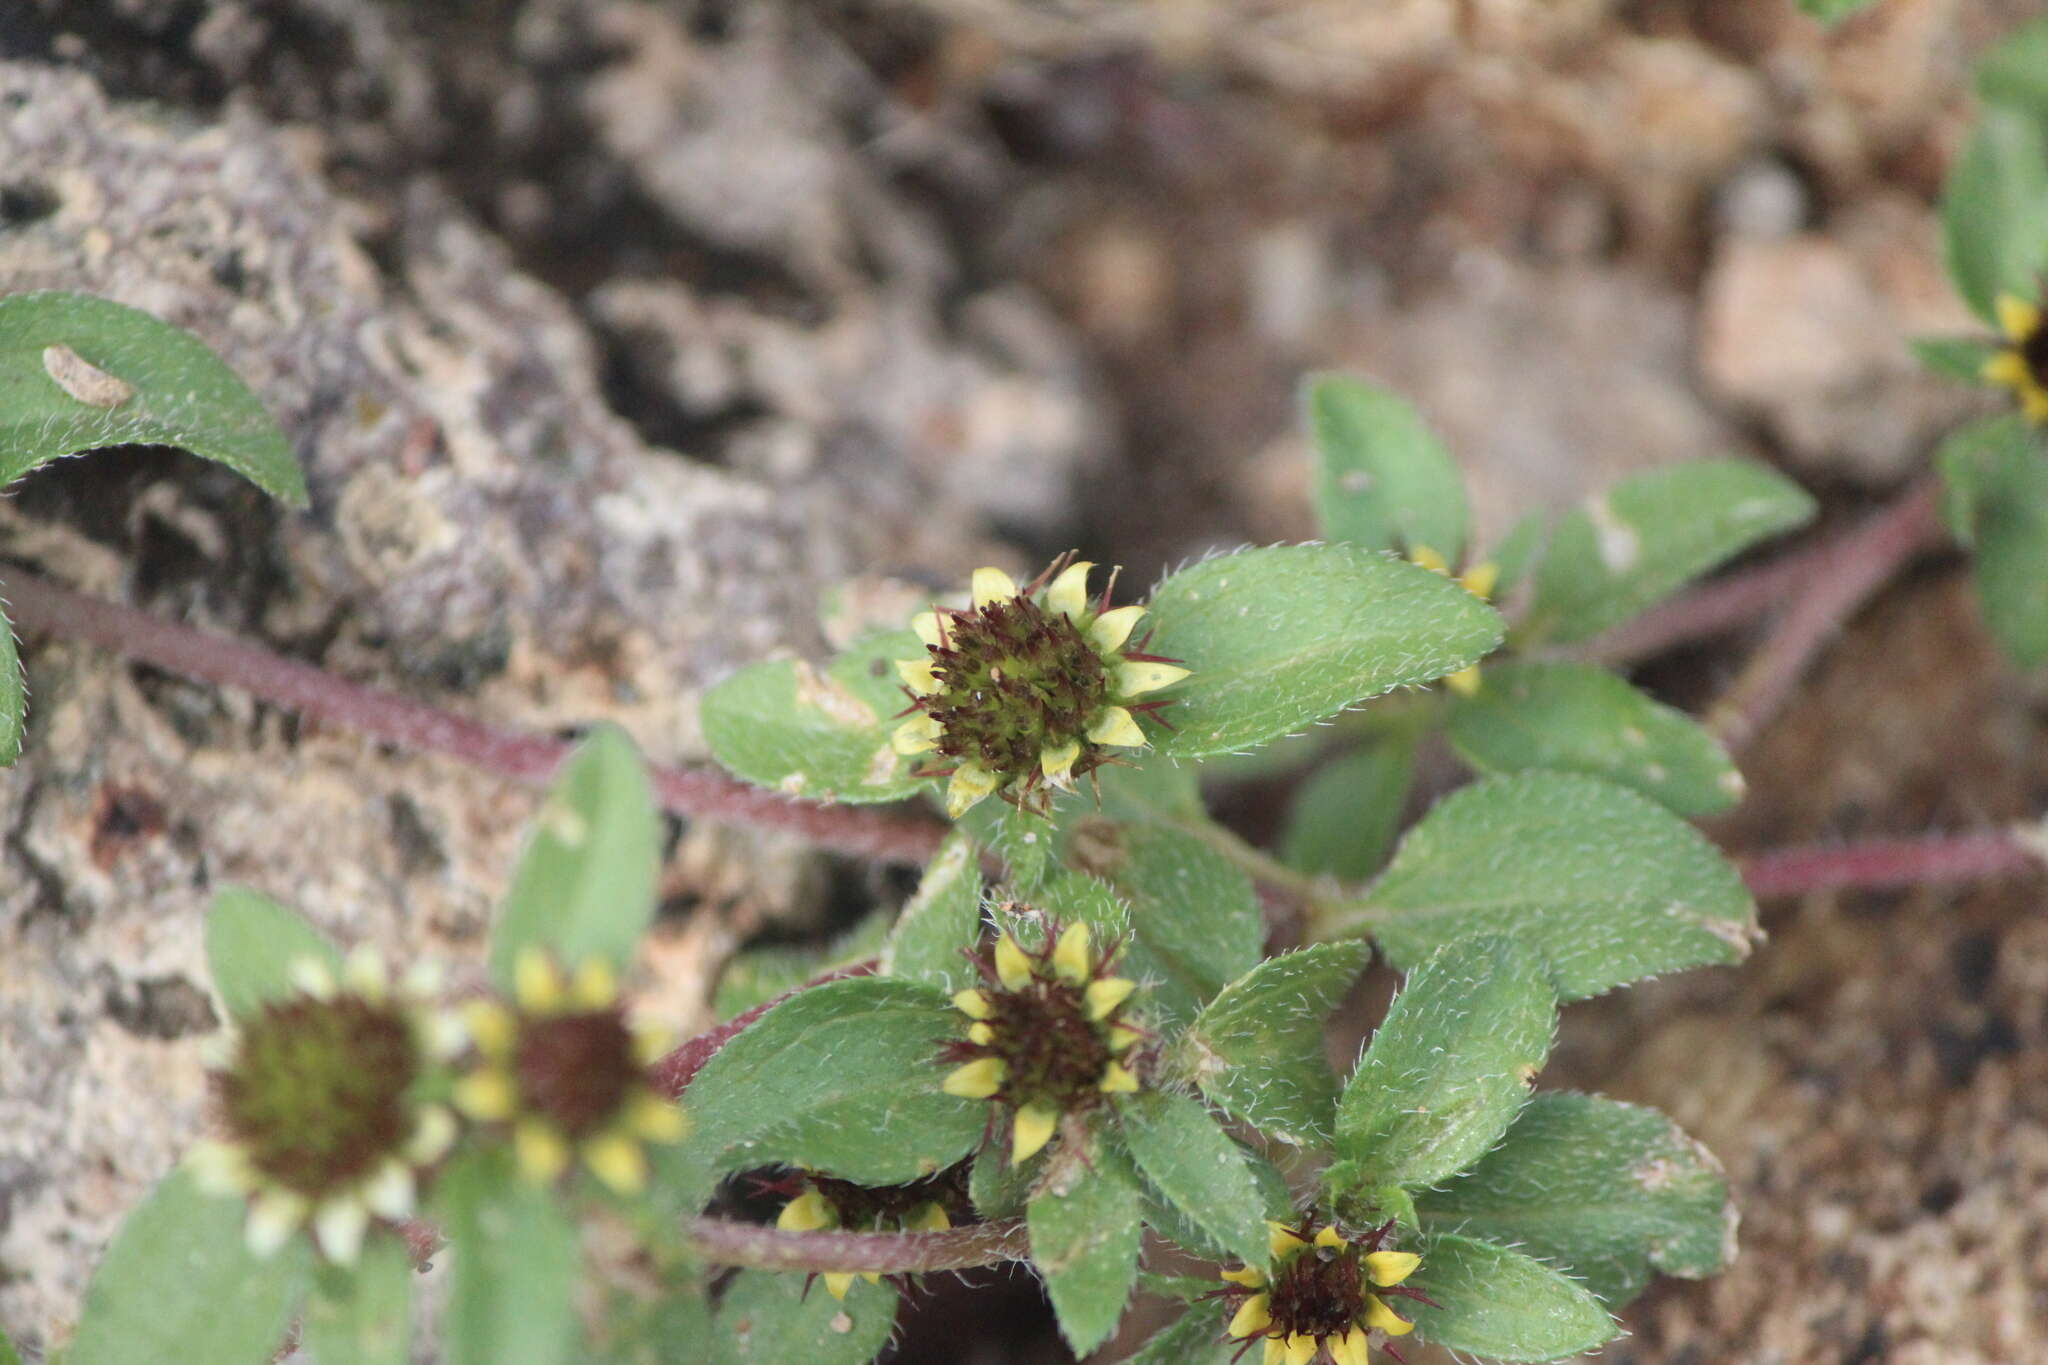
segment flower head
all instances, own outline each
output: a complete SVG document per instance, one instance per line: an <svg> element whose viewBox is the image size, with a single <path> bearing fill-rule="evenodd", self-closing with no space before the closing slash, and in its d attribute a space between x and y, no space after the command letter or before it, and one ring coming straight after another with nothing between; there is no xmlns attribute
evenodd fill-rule
<svg viewBox="0 0 2048 1365"><path fill-rule="evenodd" d="M1049 788L1069 788L1077 778L1112 760L1111 750L1141 748L1150 743L1137 717L1156 714L1168 702L1136 700L1189 675L1175 660L1142 652L1147 637L1129 643L1144 606L1109 607L1110 586L1092 603L1086 590L1090 563L1063 556L1022 589L1002 570L982 567L973 576L971 609L938 609L918 616L912 625L927 647L926 657L899 661L897 667L913 700L912 712L891 737L897 753L939 756L926 775L948 777L947 807L954 819L991 792L1024 807L1043 810Z"/></svg>
<svg viewBox="0 0 2048 1365"><path fill-rule="evenodd" d="M1500 577L1498 566L1489 560L1471 564L1455 580L1481 602L1489 602ZM1443 681L1448 689L1461 696L1470 697L1478 692L1481 681L1480 666L1475 663L1446 676ZM1416 545L1411 553L1410 560L1418 566L1448 577L1452 575L1450 565L1441 553L1427 545Z"/></svg>
<svg viewBox="0 0 2048 1365"><path fill-rule="evenodd" d="M240 1024L212 1081L223 1138L197 1144L186 1161L203 1188L250 1198L246 1237L256 1253L269 1256L309 1223L321 1252L337 1263L353 1263L373 1216L396 1222L413 1212L419 1172L439 1160L453 1141L457 1125L448 1110L425 1099L434 1066L460 1046L458 1029L422 1004L433 983L422 971L394 990L381 958L364 947L350 955L339 978L322 962L308 957L291 965L296 992L268 1003Z"/></svg>
<svg viewBox="0 0 2048 1365"><path fill-rule="evenodd" d="M457 1084L453 1097L458 1108L480 1122L509 1124L520 1169L532 1180L545 1183L558 1178L575 1155L605 1184L626 1195L644 1188L647 1172L644 1142L679 1142L689 1127L682 1109L662 1098L648 1082L647 1067L663 1053L665 1040L659 1032L633 1029L620 1005L617 979L601 959L586 960L567 978L547 954L529 947L516 960L513 1008L495 1001L473 1002L464 1014L480 1060Z"/></svg>
<svg viewBox="0 0 2048 1365"><path fill-rule="evenodd" d="M964 1162L924 1179L894 1186L865 1186L809 1171L798 1171L790 1178L765 1185L766 1189L789 1197L778 1217L777 1228L793 1231L836 1229L887 1232L942 1232L953 1226L948 1207L967 1208ZM855 1277L856 1272L823 1272L821 1276L829 1294L843 1301ZM872 1284L880 1281L879 1272L857 1272Z"/></svg>
<svg viewBox="0 0 2048 1365"><path fill-rule="evenodd" d="M1986 362L1981 373L1985 380L2014 391L2025 417L2033 423L2048 425L2048 320L2043 317L2043 304L2004 294L1996 300L1996 311L2000 329L2008 343Z"/></svg>
<svg viewBox="0 0 2048 1365"><path fill-rule="evenodd" d="M1395 1227L1391 1221L1366 1233L1348 1233L1333 1222L1321 1222L1311 1212L1294 1225L1268 1223L1273 1263L1271 1274L1247 1267L1220 1272L1226 1287L1213 1293L1233 1310L1225 1335L1246 1345L1263 1341L1263 1365L1369 1365L1369 1347L1380 1343L1397 1362L1401 1354L1385 1342L1413 1330L1414 1324L1386 1302L1390 1298L1406 1298L1436 1306L1423 1292L1403 1284L1421 1262L1415 1254L1381 1249Z"/></svg>
<svg viewBox="0 0 2048 1365"><path fill-rule="evenodd" d="M989 1099L1012 1112L1012 1162L1023 1163L1048 1143L1063 1115L1091 1110L1113 1096L1141 1088L1132 1047L1149 1034L1124 1019L1137 983L1108 973L1120 945L1112 944L1097 953L1088 924L1052 925L1039 951L1025 950L1008 930L999 933L992 951L975 959L985 984L955 994L954 1004L968 1020L967 1038L947 1045L941 1059L957 1064L944 1081L945 1092L970 1099Z"/></svg>

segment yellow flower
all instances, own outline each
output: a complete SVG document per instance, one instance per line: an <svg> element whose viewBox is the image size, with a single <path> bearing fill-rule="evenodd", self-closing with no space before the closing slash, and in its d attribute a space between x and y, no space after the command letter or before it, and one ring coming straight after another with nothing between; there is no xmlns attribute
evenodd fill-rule
<svg viewBox="0 0 2048 1365"><path fill-rule="evenodd" d="M940 1196L958 1197L957 1168L907 1184L892 1186L865 1186L804 1170L790 1181L770 1188L799 1189L779 1213L776 1227L792 1231L840 1230L922 1232L945 1231L953 1225ZM857 1275L874 1284L881 1279L879 1272L821 1272L820 1277L833 1298L843 1300Z"/></svg>
<svg viewBox="0 0 2048 1365"><path fill-rule="evenodd" d="M975 959L985 984L957 993L952 1001L968 1021L967 1038L946 1045L941 1058L954 1064L941 1083L944 1092L967 1099L989 1099L1011 1114L1011 1162L1029 1161L1058 1134L1063 1116L1092 1110L1116 1095L1136 1093L1143 1085L1133 1049L1147 1034L1122 1018L1137 988L1136 981L1107 974L1119 945L1099 950L1089 925L1078 923L1048 926L1045 946L1035 952L1022 946L1009 930L999 933L992 949Z"/></svg>
<svg viewBox="0 0 2048 1365"><path fill-rule="evenodd" d="M224 1137L199 1143L186 1155L186 1165L203 1190L249 1198L246 1240L255 1253L267 1257L308 1226L323 1255L339 1264L353 1263L374 1218L394 1223L412 1215L419 1172L441 1160L456 1136L457 1124L445 1107L422 1100L432 1070L461 1047L459 1027L424 1004L438 984L431 967L417 969L395 986L377 954L361 947L349 955L339 975L314 958L295 961L287 971L296 990L240 1021L213 1079Z"/></svg>
<svg viewBox="0 0 2048 1365"><path fill-rule="evenodd" d="M2048 321L2044 321L2042 305L2004 294L1995 301L2000 330L2009 343L1983 364L1982 376L1986 381L2013 391L2027 420L2048 426Z"/></svg>
<svg viewBox="0 0 2048 1365"><path fill-rule="evenodd" d="M1499 581L1499 567L1490 561L1482 561L1467 568L1457 579L1460 585L1482 602L1489 601ZM1446 676L1443 680L1448 690L1465 697L1476 695L1481 685L1480 666L1475 663ZM1444 556L1429 545L1416 545L1410 556L1412 563L1447 577L1451 576L1451 568Z"/></svg>
<svg viewBox="0 0 2048 1365"><path fill-rule="evenodd" d="M1142 652L1145 641L1129 639L1146 608L1136 605L1108 608L1109 590L1091 602L1086 583L1092 564L1066 555L1023 588L998 568L978 568L972 578L972 607L924 612L911 623L926 648L926 657L897 661L899 674L915 710L892 734L892 749L901 755L936 755L925 774L949 778L945 802L953 819L997 791L1024 809L1044 810L1054 789L1064 790L1114 757L1110 750L1144 748L1150 743L1138 717L1159 712L1166 700L1138 700L1189 676L1176 660Z"/></svg>
<svg viewBox="0 0 2048 1365"><path fill-rule="evenodd" d="M1233 1310L1225 1335L1247 1344L1262 1343L1262 1361L1277 1365L1306 1365L1324 1355L1335 1365L1369 1365L1371 1344L1413 1331L1414 1324L1387 1304L1387 1297L1403 1297L1434 1305L1421 1291L1401 1286L1421 1263L1415 1254L1381 1249L1395 1227L1392 1221L1369 1232L1349 1234L1332 1222L1320 1222L1311 1212L1297 1224L1269 1223L1269 1245L1274 1261L1270 1272L1244 1266L1219 1272L1227 1287L1217 1293Z"/></svg>
<svg viewBox="0 0 2048 1365"><path fill-rule="evenodd" d="M520 1171L538 1184L553 1181L577 1158L600 1180L620 1194L638 1193L647 1179L646 1143L674 1143L689 1130L685 1112L652 1089L645 1069L664 1052L666 1039L657 1031L632 1029L620 1007L617 977L603 960L588 959L566 978L547 954L530 947L515 962L513 1008L495 1001L474 1001L465 1012L479 1063L455 1085L455 1106L477 1122L508 1126Z"/></svg>

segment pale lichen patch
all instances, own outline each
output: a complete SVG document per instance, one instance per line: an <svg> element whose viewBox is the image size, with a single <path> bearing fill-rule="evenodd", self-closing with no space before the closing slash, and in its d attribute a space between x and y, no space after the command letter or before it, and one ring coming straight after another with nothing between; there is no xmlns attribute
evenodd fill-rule
<svg viewBox="0 0 2048 1365"><path fill-rule="evenodd" d="M877 724L879 719L874 709L835 680L821 673L807 661L799 660L793 663L797 703L817 709L835 723L850 728L865 728Z"/></svg>
<svg viewBox="0 0 2048 1365"><path fill-rule="evenodd" d="M134 397L135 389L131 384L91 364L68 345L57 343L46 346L41 353L45 372L68 396L85 405L103 409L116 409Z"/></svg>

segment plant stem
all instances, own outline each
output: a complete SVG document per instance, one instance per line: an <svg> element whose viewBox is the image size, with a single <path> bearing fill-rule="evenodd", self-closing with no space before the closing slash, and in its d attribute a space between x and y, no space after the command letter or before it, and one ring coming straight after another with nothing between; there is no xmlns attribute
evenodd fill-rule
<svg viewBox="0 0 2048 1365"><path fill-rule="evenodd" d="M672 1098L679 1098L701 1069L732 1039L772 1008L800 992L831 981L874 974L879 966L878 960L871 958L826 972L747 1010L731 1019L685 1041L650 1067L650 1079L656 1089Z"/></svg>
<svg viewBox="0 0 2048 1365"><path fill-rule="evenodd" d="M909 1273L970 1268L1027 1259L1029 1251L1028 1233L1021 1218L978 1224L942 1232L870 1233L835 1231L794 1232L765 1225L703 1216L690 1224L691 1241L707 1260L720 1264L784 1271Z"/></svg>
<svg viewBox="0 0 2048 1365"><path fill-rule="evenodd" d="M2040 871L2048 861L2038 829L1913 839L1879 840L1851 844L1793 847L1757 853L1742 860L1743 877L1751 892L1760 898L1796 895L1831 889L1880 889L2015 876Z"/></svg>
<svg viewBox="0 0 2048 1365"><path fill-rule="evenodd" d="M1810 570L1805 586L1731 686L1709 710L1705 723L1732 752L1742 750L1782 707L1824 644L1910 558L1939 540L1942 530L1937 512L1940 485L1931 474L1917 481L1901 498L1837 542Z"/></svg>
<svg viewBox="0 0 2048 1365"><path fill-rule="evenodd" d="M384 689L348 682L317 667L120 604L77 593L29 573L11 569L4 586L17 627L88 641L182 676L244 690L260 700L387 741L413 752L444 754L515 780L544 784L574 746L552 738L477 721ZM785 798L710 770L654 767L649 770L658 799L667 810L683 816L787 831L821 846L890 862L916 864L930 857L946 829L935 820L851 806L826 806Z"/></svg>

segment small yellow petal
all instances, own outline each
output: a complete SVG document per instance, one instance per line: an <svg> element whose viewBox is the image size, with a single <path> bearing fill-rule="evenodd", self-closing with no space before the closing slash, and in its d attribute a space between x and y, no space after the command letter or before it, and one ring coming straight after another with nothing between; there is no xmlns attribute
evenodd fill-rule
<svg viewBox="0 0 2048 1365"><path fill-rule="evenodd" d="M1466 570L1458 582L1470 593L1483 601L1491 598L1500 578L1499 566L1491 561L1483 561Z"/></svg>
<svg viewBox="0 0 2048 1365"><path fill-rule="evenodd" d="M1482 683L1481 671L1478 665L1472 665L1444 677L1445 686L1456 695L1468 698L1475 695L1480 691Z"/></svg>
<svg viewBox="0 0 2048 1365"><path fill-rule="evenodd" d="M255 1186L257 1177L243 1149L239 1146L215 1140L206 1140L194 1145L185 1155L182 1163L204 1193L225 1196L246 1194Z"/></svg>
<svg viewBox="0 0 2048 1365"><path fill-rule="evenodd" d="M417 1114L413 1131L403 1151L404 1158L416 1165L429 1165L439 1160L453 1145L459 1133L457 1121L448 1108L438 1104L429 1104L421 1107Z"/></svg>
<svg viewBox="0 0 2048 1365"><path fill-rule="evenodd" d="M362 1242L369 1223L369 1215L361 1200L352 1195L332 1198L320 1208L312 1220L313 1231L322 1251L337 1265L353 1265L359 1256Z"/></svg>
<svg viewBox="0 0 2048 1365"><path fill-rule="evenodd" d="M968 1037L970 1041L978 1045L987 1046L991 1044L995 1037L995 1031L990 1023L978 1021L970 1025L968 1032Z"/></svg>
<svg viewBox="0 0 2048 1365"><path fill-rule="evenodd" d="M1058 1113L1045 1105L1033 1104L1018 1109L1013 1122L1012 1164L1021 1164L1042 1149L1053 1135L1057 1125Z"/></svg>
<svg viewBox="0 0 2048 1365"><path fill-rule="evenodd" d="M1092 965L1090 928L1086 923L1074 923L1063 930L1056 943L1051 961L1056 975L1069 983L1078 985L1088 978Z"/></svg>
<svg viewBox="0 0 2048 1365"><path fill-rule="evenodd" d="M1063 745L1048 747L1041 751L1040 766L1043 776L1052 784L1064 787L1072 784L1072 767L1081 754L1082 747L1079 741L1073 741Z"/></svg>
<svg viewBox="0 0 2048 1365"><path fill-rule="evenodd" d="M911 626L913 631L923 643L929 647L940 647L942 643L942 635L937 612L923 612L912 617Z"/></svg>
<svg viewBox="0 0 2048 1365"><path fill-rule="evenodd" d="M836 1300L844 1300L854 1280L854 1274L842 1272L823 1272L820 1277L828 1293Z"/></svg>
<svg viewBox="0 0 2048 1365"><path fill-rule="evenodd" d="M929 657L921 659L897 660L895 666L899 676L912 692L919 696L929 695L942 689L933 671L933 662Z"/></svg>
<svg viewBox="0 0 2048 1365"><path fill-rule="evenodd" d="M383 957L370 944L359 944L346 956L342 971L342 983L357 994L374 1001L382 1000L389 990L390 979Z"/></svg>
<svg viewBox="0 0 2048 1365"><path fill-rule="evenodd" d="M2034 389L2022 394L2023 413L2028 420L2038 424L2048 422L2048 391Z"/></svg>
<svg viewBox="0 0 2048 1365"><path fill-rule="evenodd" d="M1255 1336L1265 1331L1271 1321L1268 1295L1256 1294L1245 1300L1235 1313L1226 1329L1227 1336L1243 1339Z"/></svg>
<svg viewBox="0 0 2048 1365"><path fill-rule="evenodd" d="M1296 1333L1287 1338L1285 1345L1284 1365L1309 1365L1320 1349L1320 1338L1304 1333Z"/></svg>
<svg viewBox="0 0 2048 1365"><path fill-rule="evenodd" d="M998 601L1014 598L1019 595L1018 587L1010 576L998 568L984 567L975 570L972 576L972 601L977 609Z"/></svg>
<svg viewBox="0 0 2048 1365"><path fill-rule="evenodd" d="M386 1161L376 1174L361 1187L360 1196L365 1208L383 1218L396 1222L410 1216L415 1206L417 1187L412 1169L404 1162L395 1157Z"/></svg>
<svg viewBox="0 0 2048 1365"><path fill-rule="evenodd" d="M1138 1030L1122 1025L1115 1025L1110 1029L1107 1042L1111 1053L1121 1053L1140 1040L1144 1035Z"/></svg>
<svg viewBox="0 0 2048 1365"><path fill-rule="evenodd" d="M638 1141L623 1132L609 1132L586 1140L581 1146L581 1155L586 1165L595 1175L615 1192L622 1195L634 1195L644 1189L647 1182L648 1168L644 1150Z"/></svg>
<svg viewBox="0 0 2048 1365"><path fill-rule="evenodd" d="M495 1001L477 1000L466 1003L462 1009L462 1016L469 1036L481 1051L493 1057L504 1056L511 1051L517 1032L517 1023L513 1014Z"/></svg>
<svg viewBox="0 0 2048 1365"><path fill-rule="evenodd" d="M606 1008L616 1002L619 988L616 975L608 961L593 957L581 963L575 973L572 990L575 1003L584 1009L595 1010Z"/></svg>
<svg viewBox="0 0 2048 1365"><path fill-rule="evenodd" d="M1448 575L1449 565L1445 557L1438 551L1427 545L1417 545L1412 548L1410 559L1418 566L1439 574Z"/></svg>
<svg viewBox="0 0 2048 1365"><path fill-rule="evenodd" d="M2008 338L2016 342L2023 342L2029 339L2041 322L2039 306L2012 295L2002 295L1996 300L1995 310L2000 328Z"/></svg>
<svg viewBox="0 0 2048 1365"><path fill-rule="evenodd" d="M1404 1335L1414 1330L1414 1324L1400 1316L1382 1300L1375 1296L1368 1295L1365 1313L1366 1326L1385 1332L1389 1336Z"/></svg>
<svg viewBox="0 0 2048 1365"><path fill-rule="evenodd" d="M1088 598L1087 577L1094 564L1086 561L1076 561L1065 569L1054 579L1047 592L1046 604L1049 610L1077 621L1086 608Z"/></svg>
<svg viewBox="0 0 2048 1365"><path fill-rule="evenodd" d="M999 934L994 953L994 961L1000 982L1008 991L1022 990L1032 978L1031 959L1006 930Z"/></svg>
<svg viewBox="0 0 2048 1365"><path fill-rule="evenodd" d="M997 778L975 763L969 762L961 765L954 773L949 784L946 797L948 818L958 819L969 809L997 788Z"/></svg>
<svg viewBox="0 0 2048 1365"><path fill-rule="evenodd" d="M300 992L318 999L327 999L335 994L338 984L334 973L325 962L313 957L299 957L290 962L287 969L288 980Z"/></svg>
<svg viewBox="0 0 2048 1365"><path fill-rule="evenodd" d="M1305 1242L1292 1231L1278 1222L1268 1220L1267 1224L1269 1231L1269 1251L1276 1258L1286 1256L1306 1246Z"/></svg>
<svg viewBox="0 0 2048 1365"><path fill-rule="evenodd" d="M1355 1365L1370 1365L1369 1352L1369 1338L1364 1328L1354 1325L1343 1339L1349 1346L1354 1355Z"/></svg>
<svg viewBox="0 0 2048 1365"><path fill-rule="evenodd" d="M452 1089L452 1100L456 1107L473 1119L488 1122L499 1121L509 1118L518 1108L518 1095L512 1079L507 1073L494 1069L484 1069L461 1078Z"/></svg>
<svg viewBox="0 0 2048 1365"><path fill-rule="evenodd" d="M514 968L515 997L521 1008L538 1013L553 1013L561 1008L563 1001L563 981L553 962L542 949L530 946L519 951Z"/></svg>
<svg viewBox="0 0 2048 1365"><path fill-rule="evenodd" d="M1277 1336L1265 1338L1262 1354L1262 1365L1283 1365L1286 1352L1283 1339Z"/></svg>
<svg viewBox="0 0 2048 1365"><path fill-rule="evenodd" d="M257 1196L252 1203L245 1227L245 1241L250 1251L259 1258L266 1258L273 1254L295 1235L303 1224L310 1207L304 1197L286 1190L272 1189Z"/></svg>
<svg viewBox="0 0 2048 1365"><path fill-rule="evenodd" d="M818 1190L807 1190L786 1203L778 1216L776 1226L785 1231L805 1232L838 1227L837 1213Z"/></svg>
<svg viewBox="0 0 2048 1365"><path fill-rule="evenodd" d="M1116 1010L1134 992L1137 983L1132 979L1116 977L1105 977L1090 983L1084 993L1088 1018L1093 1021L1100 1021Z"/></svg>
<svg viewBox="0 0 2048 1365"><path fill-rule="evenodd" d="M1987 382L2015 388L2023 386L2029 378L2029 371L2024 357L2017 350L2001 350L1983 363L1979 376Z"/></svg>
<svg viewBox="0 0 2048 1365"><path fill-rule="evenodd" d="M956 992L951 999L955 1008L973 1020L987 1020L992 1012L992 1006L987 996L982 990L971 988Z"/></svg>
<svg viewBox="0 0 2048 1365"><path fill-rule="evenodd" d="M1099 1092L1107 1094L1135 1093L1141 1088L1137 1077L1119 1062L1112 1060L1105 1065L1098 1084Z"/></svg>
<svg viewBox="0 0 2048 1365"><path fill-rule="evenodd" d="M520 1171L529 1181L538 1184L549 1183L559 1176L568 1163L570 1153L567 1142L550 1127L538 1121L528 1120L517 1125L514 1131L515 1154Z"/></svg>
<svg viewBox="0 0 2048 1365"><path fill-rule="evenodd" d="M1115 672L1115 688L1119 696L1134 696L1168 687L1189 676L1191 670L1176 665L1144 661L1126 661L1117 665Z"/></svg>
<svg viewBox="0 0 2048 1365"><path fill-rule="evenodd" d="M961 1066L949 1073L941 1084L944 1093L967 1099L986 1099L994 1095L1001 1087L1006 1076L1006 1066L1002 1059L990 1057L977 1059Z"/></svg>
<svg viewBox="0 0 2048 1365"><path fill-rule="evenodd" d="M1406 1252L1381 1251L1369 1253L1365 1258L1365 1264L1369 1277L1376 1286L1389 1287L1401 1284L1421 1264L1419 1255Z"/></svg>
<svg viewBox="0 0 2048 1365"><path fill-rule="evenodd" d="M1313 1240L1313 1245L1326 1248L1337 1249L1344 1247L1346 1242L1342 1235L1334 1225L1325 1225L1317 1234Z"/></svg>
<svg viewBox="0 0 2048 1365"><path fill-rule="evenodd" d="M891 737L891 748L897 754L911 756L932 751L943 734L943 727L936 717L920 712L908 718L893 731Z"/></svg>
<svg viewBox="0 0 2048 1365"><path fill-rule="evenodd" d="M647 1141L663 1143L679 1142L688 1135L691 1125L687 1113L678 1105L665 1101L651 1091L640 1091L627 1104L625 1122L631 1132Z"/></svg>
<svg viewBox="0 0 2048 1365"><path fill-rule="evenodd" d="M673 1030L662 1024L641 1022L634 1025L632 1031L633 1056L643 1067L651 1066L662 1058L676 1046L677 1039Z"/></svg>
<svg viewBox="0 0 2048 1365"><path fill-rule="evenodd" d="M936 1201L927 1201L911 1212L904 1225L908 1231L928 1232L947 1231L951 1226L950 1219L944 1207Z"/></svg>
<svg viewBox="0 0 2048 1365"><path fill-rule="evenodd" d="M1266 1274L1256 1268L1247 1266L1232 1270L1219 1271L1219 1277L1228 1282L1255 1289L1264 1287L1267 1282Z"/></svg>
<svg viewBox="0 0 2048 1365"><path fill-rule="evenodd" d="M1142 605L1133 604L1111 609L1097 617L1086 632L1086 639L1097 651L1106 654L1119 649L1131 635L1137 623L1148 610Z"/></svg>
<svg viewBox="0 0 2048 1365"><path fill-rule="evenodd" d="M1324 1339L1324 1346L1334 1365L1369 1365L1368 1361L1355 1353L1351 1343L1349 1334L1342 1336L1331 1334Z"/></svg>
<svg viewBox="0 0 2048 1365"><path fill-rule="evenodd" d="M872 1271L860 1272L860 1277L870 1284L879 1284L881 1279L880 1273Z"/></svg>
<svg viewBox="0 0 2048 1365"><path fill-rule="evenodd" d="M1088 725L1087 738L1097 744L1144 748L1149 742L1131 712L1123 707L1111 706L1105 709Z"/></svg>

